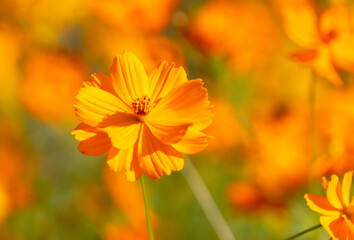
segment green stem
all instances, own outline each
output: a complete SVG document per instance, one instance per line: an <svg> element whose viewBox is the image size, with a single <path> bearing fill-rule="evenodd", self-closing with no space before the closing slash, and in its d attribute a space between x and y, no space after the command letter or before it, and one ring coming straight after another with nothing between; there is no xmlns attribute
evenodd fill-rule
<svg viewBox="0 0 354 240"><path fill-rule="evenodd" d="M317 225L301 232L291 237L284 239L286 240L290 240L295 239L300 236L309 232L318 228L322 226L320 223L319 225Z"/></svg>
<svg viewBox="0 0 354 240"><path fill-rule="evenodd" d="M145 207L146 216L148 232L149 232L149 236L150 240L154 240L152 228L150 217L150 214L148 201L146 191L144 179L144 175L142 175L141 178L141 183L143 194L144 201Z"/></svg>
<svg viewBox="0 0 354 240"><path fill-rule="evenodd" d="M194 165L191 161L188 156L184 156L185 161L185 165L182 173L184 174L185 178L196 198L200 206L204 212L219 239L220 240L236 240L232 232L209 191L200 175Z"/></svg>

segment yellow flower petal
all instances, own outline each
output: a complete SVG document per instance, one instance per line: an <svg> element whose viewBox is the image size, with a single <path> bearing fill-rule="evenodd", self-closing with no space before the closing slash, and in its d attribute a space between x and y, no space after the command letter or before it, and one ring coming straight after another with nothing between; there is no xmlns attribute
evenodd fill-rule
<svg viewBox="0 0 354 240"><path fill-rule="evenodd" d="M354 44L354 35L352 34L346 34L348 35L341 36L331 43L331 48L333 55L334 62L341 68L345 70L353 72L354 68L354 48L352 47Z"/></svg>
<svg viewBox="0 0 354 240"><path fill-rule="evenodd" d="M110 76L103 73L93 73L95 74L91 74L91 76L89 80L85 80L83 84L84 87L96 87L104 90L109 92L113 94L113 90L112 81Z"/></svg>
<svg viewBox="0 0 354 240"><path fill-rule="evenodd" d="M188 81L186 73L182 67L175 67L175 63L170 63L163 61L155 70L148 75L151 93L151 98L153 102L162 98L171 90L179 85Z"/></svg>
<svg viewBox="0 0 354 240"><path fill-rule="evenodd" d="M320 220L321 224L324 228L334 240L352 240L354 239L354 235L351 228L348 224L344 217L320 216Z"/></svg>
<svg viewBox="0 0 354 240"><path fill-rule="evenodd" d="M99 88L110 93L114 95L123 103L120 107L125 111L127 112L131 112L131 108L130 105L124 102L119 95L117 95L116 91L115 91L112 83L112 79L110 75L107 75L103 73L94 73L96 74L91 74L91 76L89 80L84 81L84 87L88 87L90 86L94 87Z"/></svg>
<svg viewBox="0 0 354 240"><path fill-rule="evenodd" d="M88 139L82 141L78 146L78 150L82 153L89 156L99 156L105 153L109 150L111 146L111 142L106 133L101 132L99 133L98 133L94 136Z"/></svg>
<svg viewBox="0 0 354 240"><path fill-rule="evenodd" d="M176 150L185 154L194 154L200 152L206 148L208 144L207 137L207 135L201 132L197 129L193 127L189 127L187 131L182 140L177 143L172 145Z"/></svg>
<svg viewBox="0 0 354 240"><path fill-rule="evenodd" d="M332 55L329 48L325 46L320 46L317 50L318 55L317 56L313 64L314 64L314 68L316 72L318 75L327 79L337 86L339 86L343 84L342 80L334 64L332 57Z"/></svg>
<svg viewBox="0 0 354 240"><path fill-rule="evenodd" d="M178 171L182 169L184 165L184 160L182 154L177 151L169 145L165 145L155 138L148 127L144 125L144 128L140 135L139 144L139 150L140 166L145 174L150 178L153 179L161 178L163 174L170 175L172 171Z"/></svg>
<svg viewBox="0 0 354 240"><path fill-rule="evenodd" d="M326 37L326 35L333 34L331 35L337 36L344 33L344 34L349 32L350 30L350 20L349 22L350 17L347 8L343 6L335 6L337 7L332 7L325 10L322 14L320 20L320 30L323 36L321 37Z"/></svg>
<svg viewBox="0 0 354 240"><path fill-rule="evenodd" d="M187 130L194 123L177 123L172 121L170 122L166 122L162 124L147 121L146 123L149 128L156 138L163 143L168 145L172 144L177 143L182 140Z"/></svg>
<svg viewBox="0 0 354 240"><path fill-rule="evenodd" d="M82 141L92 137L96 135L97 128L91 126L84 123L80 123L74 130L72 130L71 134L74 135L75 139L79 141Z"/></svg>
<svg viewBox="0 0 354 240"><path fill-rule="evenodd" d="M307 204L312 210L324 215L335 216L339 216L340 214L340 212L334 207L331 204L326 197L316 194L306 194L305 197Z"/></svg>
<svg viewBox="0 0 354 240"><path fill-rule="evenodd" d="M94 87L84 87L79 90L77 97L77 101L74 105L75 112L79 120L87 124L92 126L96 126L105 118L109 115L111 115L116 112L120 111L124 111L124 108L122 108L123 103L116 97L110 93L98 88Z"/></svg>
<svg viewBox="0 0 354 240"><path fill-rule="evenodd" d="M108 135L111 140L113 146L119 149L122 148L126 148L130 147L137 141L138 137L142 124L140 123L130 125L126 126L111 126L104 128L104 130Z"/></svg>
<svg viewBox="0 0 354 240"><path fill-rule="evenodd" d="M300 46L306 48L313 48L320 40L318 32L318 26L317 17L315 11L308 5L304 4L296 7L294 6L286 8L284 12L284 28L289 38L294 42Z"/></svg>
<svg viewBox="0 0 354 240"><path fill-rule="evenodd" d="M338 216L321 216L320 218L320 222L323 227L327 232L333 239L333 240L337 240L336 236L334 235L333 231L336 232L338 231L338 225L337 221L339 220L341 223ZM331 228L330 226L331 224Z"/></svg>
<svg viewBox="0 0 354 240"><path fill-rule="evenodd" d="M119 96L129 105L135 100L139 97L142 97L146 95L150 96L149 86L146 72L142 64L134 54L130 52L123 52L125 53L116 56L115 58L110 72L113 79L113 86L118 96Z"/></svg>
<svg viewBox="0 0 354 240"><path fill-rule="evenodd" d="M84 123L81 123L71 132L80 143L78 146L78 150L82 153L86 155L93 156L98 156L103 154L108 151L111 146L111 142L107 134L101 131L97 130L97 128L91 126Z"/></svg>
<svg viewBox="0 0 354 240"><path fill-rule="evenodd" d="M151 112L149 117L149 121L163 124L168 125L168 122L175 121L179 122L186 121L186 123L193 122L193 126L200 130L204 129L211 124L211 118L213 114L210 110L210 104L208 100L208 95L206 89L203 88L203 83L201 79L191 80L178 86L170 91L155 107Z"/></svg>
<svg viewBox="0 0 354 240"><path fill-rule="evenodd" d="M343 178L342 190L343 196L343 202L346 208L347 207L349 206L350 194L351 182L352 184L353 171L346 172Z"/></svg>
<svg viewBox="0 0 354 240"><path fill-rule="evenodd" d="M333 175L332 174L331 179L328 183L327 194L328 201L330 202L332 206L338 209L343 209L342 198L342 188L337 175Z"/></svg>
<svg viewBox="0 0 354 240"><path fill-rule="evenodd" d="M107 157L107 163L111 169L112 168L115 171L125 171L126 176L128 181L134 182L135 181L142 175L142 171L139 165L137 154L137 144L134 146L129 148L119 149L112 147L109 151Z"/></svg>

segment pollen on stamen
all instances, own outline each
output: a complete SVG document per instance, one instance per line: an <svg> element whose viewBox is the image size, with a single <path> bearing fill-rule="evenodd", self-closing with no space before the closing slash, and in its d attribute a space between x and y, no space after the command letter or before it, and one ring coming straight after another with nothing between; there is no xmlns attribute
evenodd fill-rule
<svg viewBox="0 0 354 240"><path fill-rule="evenodd" d="M133 100L132 106L134 110L134 113L138 115L147 115L150 111L153 106L152 102L151 104L151 99L145 96L142 98L137 98L134 102Z"/></svg>

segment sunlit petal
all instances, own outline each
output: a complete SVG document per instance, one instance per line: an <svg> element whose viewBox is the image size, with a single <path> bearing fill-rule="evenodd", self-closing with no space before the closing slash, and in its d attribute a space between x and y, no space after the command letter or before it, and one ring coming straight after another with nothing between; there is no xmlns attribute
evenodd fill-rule
<svg viewBox="0 0 354 240"><path fill-rule="evenodd" d="M113 79L113 86L118 96L120 96L129 106L132 102L139 97L142 97L146 95L150 95L149 86L146 72L142 64L134 54L130 52L124 52L124 53L115 57L111 70L111 76Z"/></svg>
<svg viewBox="0 0 354 240"><path fill-rule="evenodd" d="M186 73L182 67L175 67L175 63L168 63L164 60L154 71L150 73L148 77L150 86L151 93L151 97L152 101L158 100L166 95L172 89L183 83L188 81Z"/></svg>
<svg viewBox="0 0 354 240"><path fill-rule="evenodd" d="M77 97L77 101L74 106L75 112L79 120L87 124L92 126L96 126L106 117L116 112L125 110L124 104L116 97L110 93L98 88L94 87L84 87L79 90Z"/></svg>
<svg viewBox="0 0 354 240"><path fill-rule="evenodd" d="M194 154L200 152L206 148L208 144L207 138L208 139L207 135L201 132L197 129L193 127L189 127L187 131L182 140L177 143L172 145L176 150L185 154Z"/></svg>
<svg viewBox="0 0 354 240"><path fill-rule="evenodd" d="M184 165L184 160L182 154L177 151L169 145L164 144L157 140L151 132L148 127L145 126L140 136L139 143L139 151L140 165L146 175L153 179L161 178L163 174L170 175L172 171L178 171L182 169Z"/></svg>
<svg viewBox="0 0 354 240"><path fill-rule="evenodd" d="M316 194L306 194L305 197L307 204L312 210L324 215L333 216L339 216L340 213L337 211L339 210L334 207L333 207L326 197Z"/></svg>
<svg viewBox="0 0 354 240"><path fill-rule="evenodd" d="M287 7L284 11L284 28L287 34L291 40L300 46L306 48L312 48L319 42L318 27L318 23L316 14L314 10L308 5L303 4L303 5Z"/></svg>

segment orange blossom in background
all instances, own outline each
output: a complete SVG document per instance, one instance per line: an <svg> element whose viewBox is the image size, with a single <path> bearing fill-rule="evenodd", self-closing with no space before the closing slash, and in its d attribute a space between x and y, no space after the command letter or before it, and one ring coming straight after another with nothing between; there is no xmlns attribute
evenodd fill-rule
<svg viewBox="0 0 354 240"><path fill-rule="evenodd" d="M323 179L323 185L326 190L327 197L322 196L317 194L306 194L305 198L309 207L313 210L321 214L320 220L321 224L324 228L334 240L354 240L354 227L353 223L354 217L354 198L350 203L350 190L352 181L353 171L348 171L350 172L345 173L342 186L337 176L338 175L332 175L330 181L327 181L325 177Z"/></svg>
<svg viewBox="0 0 354 240"><path fill-rule="evenodd" d="M175 67L174 63L168 63L164 61L156 68L151 73L147 74L142 64L132 52L125 52L115 57L109 76L102 73L93 74L90 80L84 82L84 86L79 90L74 108L78 119L82 122L72 133L80 143L78 147L79 151L86 155L97 156L108 152L107 163L115 171L125 171L128 181L135 181L144 173L152 179L161 178L163 174L170 175L172 171L178 171L183 168L184 160L181 153L192 154L199 152L207 146L207 135L200 131L211 125L212 116L207 92L201 79L188 80L185 72L182 67Z"/></svg>
<svg viewBox="0 0 354 240"><path fill-rule="evenodd" d="M338 72L338 68L350 71L354 70L354 52L352 46L354 42L354 35L351 31L350 26L350 19L348 9L343 6L335 6L325 10L322 14L319 21L313 8L306 4L302 4L296 7L289 7L284 11L285 23L285 30L289 38L295 43L305 49L299 52L293 53L292 56L299 61L310 65L318 75L327 79L336 85L342 85L342 80Z"/></svg>

